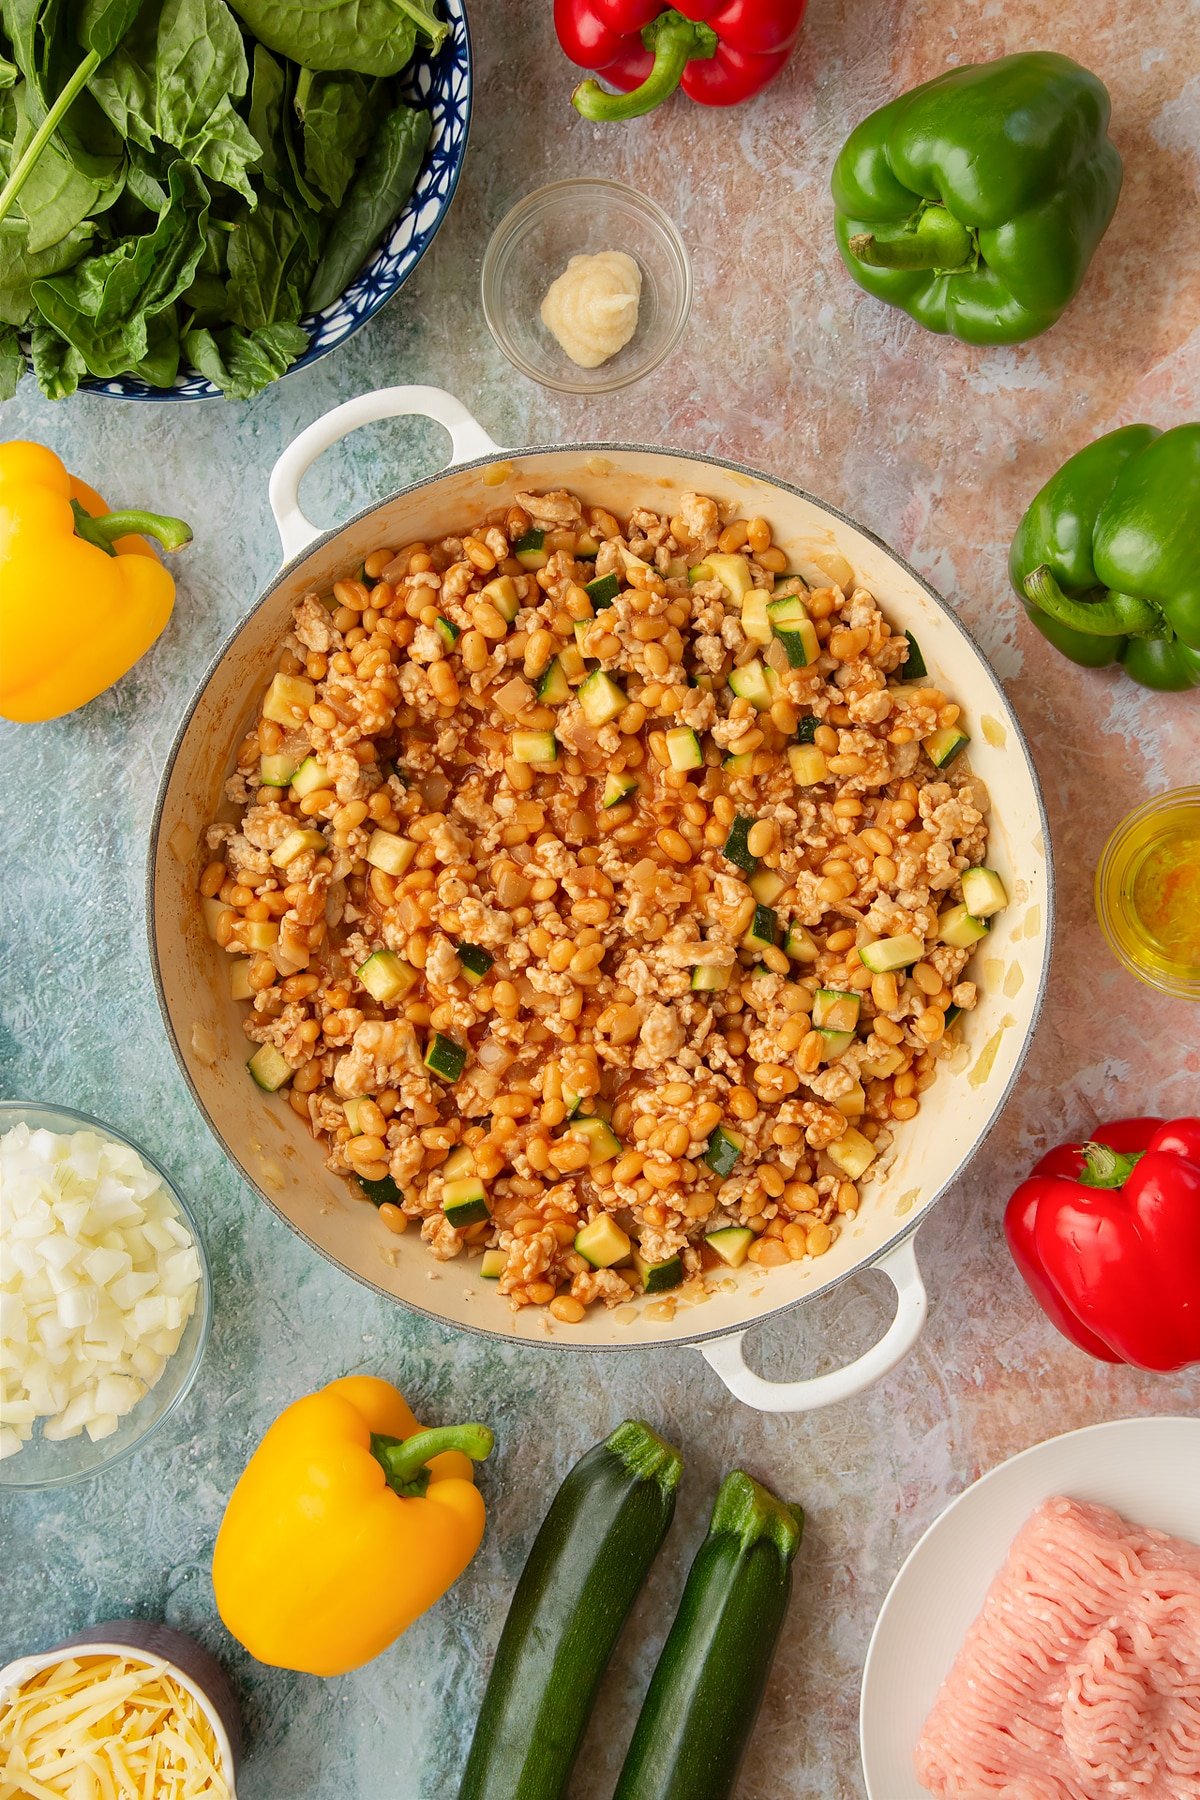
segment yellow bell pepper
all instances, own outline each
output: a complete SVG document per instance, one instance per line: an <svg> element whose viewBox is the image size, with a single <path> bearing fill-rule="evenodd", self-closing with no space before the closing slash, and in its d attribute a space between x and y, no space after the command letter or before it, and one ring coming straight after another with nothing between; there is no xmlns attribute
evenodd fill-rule
<svg viewBox="0 0 1200 1800"><path fill-rule="evenodd" d="M346 1673L380 1653L451 1586L472 1559L484 1534L484 1503L473 1482L471 1459L486 1458L494 1442L492 1432L478 1423L422 1430L398 1390L379 1378L352 1375L290 1405L269 1429L230 1496L214 1549L213 1578L218 1610L229 1631L261 1662L325 1677Z"/></svg>
<svg viewBox="0 0 1200 1800"><path fill-rule="evenodd" d="M135 664L164 629L172 610L176 584L139 533L154 536L166 550L179 549L191 541L191 530L181 521L141 511L110 513L98 493L69 475L60 459L42 445L14 440L0 445L0 716L18 722L49 720L73 711L106 690Z"/></svg>

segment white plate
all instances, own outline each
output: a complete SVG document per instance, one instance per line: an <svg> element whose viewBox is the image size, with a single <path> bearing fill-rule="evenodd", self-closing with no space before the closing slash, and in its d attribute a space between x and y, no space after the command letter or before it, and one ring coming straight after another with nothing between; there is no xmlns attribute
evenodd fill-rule
<svg viewBox="0 0 1200 1800"><path fill-rule="evenodd" d="M978 1479L939 1516L907 1558L888 1594L873 1633L864 1670L860 1717L862 1761L869 1800L930 1800L912 1771L913 1750L930 1709L1019 1527L1042 1501L1057 1495L1110 1506L1130 1520L1200 1543L1200 1420L1182 1417L1126 1419L1081 1429L1032 1447Z"/></svg>

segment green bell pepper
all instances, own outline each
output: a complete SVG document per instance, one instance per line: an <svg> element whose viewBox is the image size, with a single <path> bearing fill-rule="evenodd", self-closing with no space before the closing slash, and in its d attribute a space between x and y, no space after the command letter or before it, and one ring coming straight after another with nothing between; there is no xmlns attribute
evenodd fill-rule
<svg viewBox="0 0 1200 1800"><path fill-rule="evenodd" d="M1010 552L1010 578L1036 628L1075 663L1096 668L1117 662L1139 684L1164 691L1200 687L1200 422L1162 432L1147 424L1129 425L1099 438L1069 460L1037 494L1018 527Z"/></svg>
<svg viewBox="0 0 1200 1800"><path fill-rule="evenodd" d="M1056 322L1082 284L1089 262L1113 215L1122 183L1121 157L1106 134L1110 110L1108 91L1094 75L1057 52L1029 52L953 69L884 105L856 127L837 159L832 179L838 245L847 268L861 287L907 312L925 327L981 346L1029 340Z"/></svg>

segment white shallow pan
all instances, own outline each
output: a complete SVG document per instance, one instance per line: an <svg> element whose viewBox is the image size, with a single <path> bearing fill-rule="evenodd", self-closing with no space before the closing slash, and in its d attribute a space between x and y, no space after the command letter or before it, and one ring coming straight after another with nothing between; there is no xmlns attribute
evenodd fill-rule
<svg viewBox="0 0 1200 1800"><path fill-rule="evenodd" d="M279 458L269 485L285 563L208 669L177 735L158 796L148 872L149 943L160 1004L182 1071L208 1123L251 1187L316 1249L369 1286L453 1326L554 1349L617 1350L693 1342L735 1395L762 1411L800 1411L849 1397L890 1371L916 1343L927 1309L912 1238L929 1209L964 1169L1006 1102L1036 1025L1050 957L1053 921L1052 867L1040 789L1019 725L990 666L949 607L899 558L859 525L795 488L720 460L670 450L599 444L501 451L457 399L438 389L411 387L385 390L347 402L310 426ZM768 1272L747 1264L699 1305L679 1305L671 1322L646 1318L644 1303L591 1311L579 1327L558 1328L537 1308L517 1313L465 1263L437 1264L414 1232L395 1239L347 1184L324 1168L321 1150L286 1103L266 1099L246 1077L242 1007L227 997L223 959L205 936L195 891L199 835L216 813L237 744L251 722L297 600L313 589L325 590L378 546L444 535L511 501L517 490L563 487L622 516L638 504L668 510L690 489L767 518L794 568L832 549L842 553L895 626L916 633L932 675L964 708L972 765L992 794L990 859L1013 899L996 921L981 958L981 1003L967 1018L958 1069L944 1065L918 1116L898 1133L887 1172L865 1187L863 1208L826 1256ZM751 1325L800 1305L867 1266L883 1269L897 1290L897 1313L885 1336L864 1355L835 1372L786 1383L766 1382L746 1367L742 1341ZM393 493L336 530L322 533L305 518L297 496L302 475L322 452L363 423L404 414L424 416L446 428L453 450L444 473Z"/></svg>

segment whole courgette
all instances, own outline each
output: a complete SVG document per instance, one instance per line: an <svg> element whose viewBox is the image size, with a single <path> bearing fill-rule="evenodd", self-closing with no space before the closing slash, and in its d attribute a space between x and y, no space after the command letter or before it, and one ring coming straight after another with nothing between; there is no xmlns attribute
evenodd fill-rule
<svg viewBox="0 0 1200 1800"><path fill-rule="evenodd" d="M675 1619L653 1675L615 1791L614 1800L724 1800L732 1791L766 1686L776 1641L787 1610L791 1584L791 1563L802 1538L803 1511L780 1500L739 1470L725 1478L716 1500L707 1537L693 1562Z"/></svg>
<svg viewBox="0 0 1200 1800"><path fill-rule="evenodd" d="M561 1486L537 1535L514 1596L487 1685L458 1800L557 1800L564 1793L600 1681L617 1638L669 1526L683 1464L678 1452L641 1422L627 1421L574 1465Z"/></svg>

